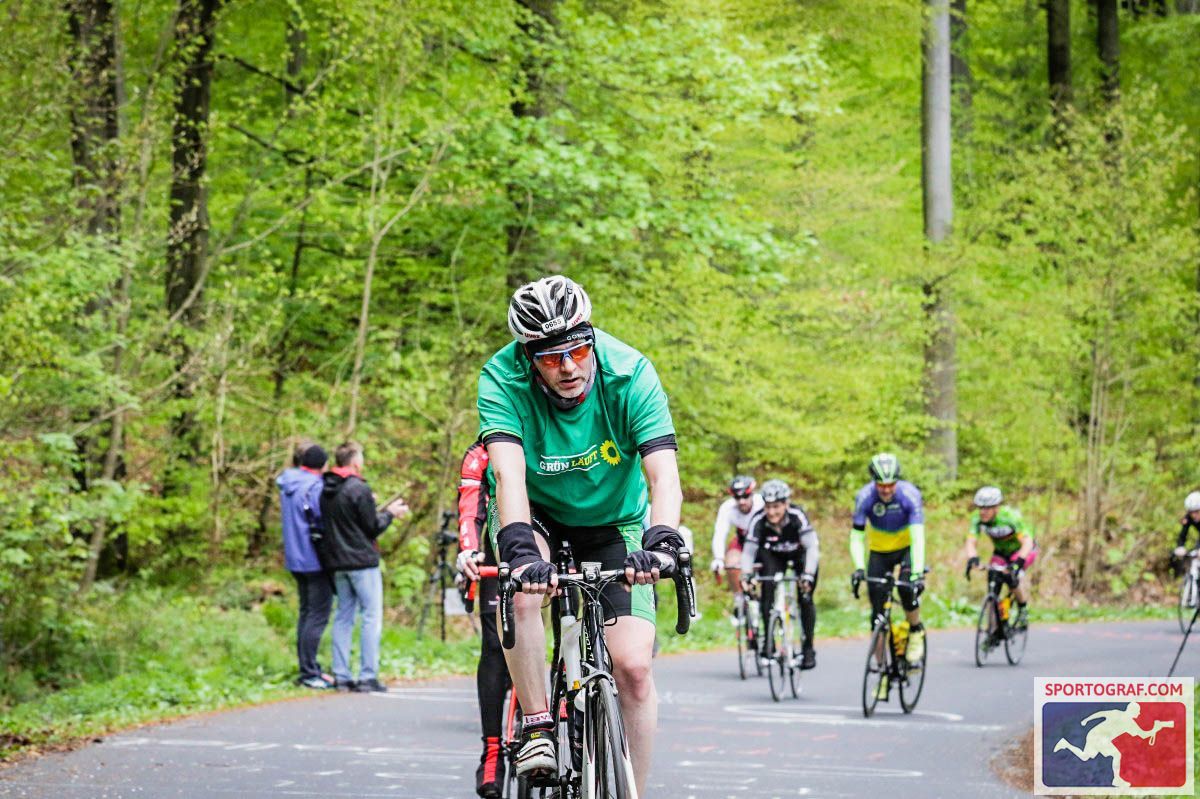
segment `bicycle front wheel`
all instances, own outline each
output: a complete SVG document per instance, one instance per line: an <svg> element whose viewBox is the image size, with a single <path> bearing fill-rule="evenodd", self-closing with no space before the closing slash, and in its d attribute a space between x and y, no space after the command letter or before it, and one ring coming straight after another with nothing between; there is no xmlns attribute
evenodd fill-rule
<svg viewBox="0 0 1200 799"><path fill-rule="evenodd" d="M1011 620L1008 626L1007 635L1004 642L1005 653L1009 664L1014 666L1019 664L1025 651L1028 634L1028 624L1027 619L1022 625L1015 620Z"/></svg>
<svg viewBox="0 0 1200 799"><path fill-rule="evenodd" d="M862 698L862 705L865 718L872 716L882 693L887 693L883 688L888 673L891 643L887 623L876 624L870 640L863 681Z"/></svg>
<svg viewBox="0 0 1200 799"><path fill-rule="evenodd" d="M736 608L735 625L737 645L738 665L740 680L747 679L746 658L749 648L747 638L747 622L744 602L739 602Z"/></svg>
<svg viewBox="0 0 1200 799"><path fill-rule="evenodd" d="M769 631L768 640L769 650L767 671L771 694L774 701L781 701L785 688L786 671L790 655L787 651L783 619L778 614L772 613L768 627Z"/></svg>
<svg viewBox="0 0 1200 799"><path fill-rule="evenodd" d="M1185 575L1181 583L1178 610L1178 619L1181 633L1186 633L1187 627L1191 620L1196 608L1198 588L1196 580L1189 566L1189 570Z"/></svg>
<svg viewBox="0 0 1200 799"><path fill-rule="evenodd" d="M583 761L583 795L592 799L633 799L635 781L619 708L612 683L604 679L595 680L590 691L585 731L585 743Z"/></svg>
<svg viewBox="0 0 1200 799"><path fill-rule="evenodd" d="M915 708L923 689L925 678L929 644L929 636L925 633L924 647L919 663L913 664L901 664L901 670L902 678L899 685L899 695L901 707L905 713L911 713Z"/></svg>
<svg viewBox="0 0 1200 799"><path fill-rule="evenodd" d="M995 598L990 592L983 601L978 617L974 656L977 667L982 667L993 649L995 648L994 633L996 629L996 607Z"/></svg>

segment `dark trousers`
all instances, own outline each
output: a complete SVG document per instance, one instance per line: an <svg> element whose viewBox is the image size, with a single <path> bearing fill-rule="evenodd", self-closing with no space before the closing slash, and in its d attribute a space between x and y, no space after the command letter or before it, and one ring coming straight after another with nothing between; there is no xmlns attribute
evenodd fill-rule
<svg viewBox="0 0 1200 799"><path fill-rule="evenodd" d="M777 573L785 572L789 564L794 568L797 578L802 571L805 560L805 551L801 549L794 553L776 553L760 549L758 560L762 565L760 576L770 577ZM814 647L816 612L812 594L815 590L820 568L814 575L813 592L801 593L797 587L801 625L805 641L805 648L810 649ZM763 618L767 618L773 607L776 585L772 582L760 583L761 609Z"/></svg>
<svg viewBox="0 0 1200 799"><path fill-rule="evenodd" d="M482 733L484 738L500 738L502 731L503 717L507 709L503 705L504 696L511 682L498 631L497 614L499 599L499 584L496 578L486 578L480 582L478 599L480 612L481 642L480 656L477 672L477 690L480 712ZM486 545L484 565L497 565L490 542Z"/></svg>
<svg viewBox="0 0 1200 799"><path fill-rule="evenodd" d="M334 593L332 576L329 572L293 573L298 588L299 604L296 643L300 680L321 676L322 671L316 660L321 639L330 617Z"/></svg>

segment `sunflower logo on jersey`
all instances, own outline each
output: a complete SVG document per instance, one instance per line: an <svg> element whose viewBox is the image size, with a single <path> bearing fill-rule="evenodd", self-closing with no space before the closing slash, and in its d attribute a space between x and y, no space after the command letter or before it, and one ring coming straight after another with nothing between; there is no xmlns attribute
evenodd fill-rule
<svg viewBox="0 0 1200 799"><path fill-rule="evenodd" d="M619 464L621 460L621 456L614 441L610 440L605 440L601 446L600 451L601 457L610 465L615 466Z"/></svg>

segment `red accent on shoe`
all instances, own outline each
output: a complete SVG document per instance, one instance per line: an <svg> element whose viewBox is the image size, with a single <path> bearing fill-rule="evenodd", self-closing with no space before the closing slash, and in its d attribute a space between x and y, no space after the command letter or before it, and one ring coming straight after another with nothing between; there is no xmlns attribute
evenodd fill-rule
<svg viewBox="0 0 1200 799"><path fill-rule="evenodd" d="M486 742L483 777L483 784L496 783L496 777L497 765L499 757L499 738L491 737L487 737Z"/></svg>

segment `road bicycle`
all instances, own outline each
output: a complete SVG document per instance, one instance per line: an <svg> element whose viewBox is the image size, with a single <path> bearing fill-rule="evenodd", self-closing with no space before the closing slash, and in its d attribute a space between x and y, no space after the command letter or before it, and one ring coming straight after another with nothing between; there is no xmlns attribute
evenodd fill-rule
<svg viewBox="0 0 1200 799"><path fill-rule="evenodd" d="M796 592L799 579L790 569L788 575L781 572L769 577L757 576L751 578L751 584L770 582L776 585L773 604L767 619L765 647L759 663L765 663L772 699L777 702L783 698L785 687L789 687L793 698L798 698L800 670L798 663L798 655L803 649L803 633L798 621L798 606Z"/></svg>
<svg viewBox="0 0 1200 799"><path fill-rule="evenodd" d="M549 706L558 718L558 772L548 779L518 780L518 799L637 799L636 786L604 633L603 590L612 583L626 583L624 567L605 571L598 562L581 562L575 572L567 544L562 547L559 556L558 593L550 599L554 646L551 660ZM691 553L681 549L673 575L677 602L676 632L681 635L687 634L696 604ZM502 645L509 650L515 643L514 595L519 587L506 564L499 565Z"/></svg>
<svg viewBox="0 0 1200 799"><path fill-rule="evenodd" d="M991 653L1003 644L1008 663L1015 666L1021 661L1026 647L1028 632L1028 622L1023 619L1011 620L1012 608L1018 578L1007 566L993 563L988 566L979 566L974 568L988 572L988 585L987 592L981 604L978 617L974 656L977 667L982 667ZM970 580L970 570L966 574Z"/></svg>
<svg viewBox="0 0 1200 799"><path fill-rule="evenodd" d="M1197 602L1200 598L1200 549L1190 551L1184 556L1188 565L1181 582L1177 612L1181 632L1186 632L1197 606Z"/></svg>
<svg viewBox="0 0 1200 799"><path fill-rule="evenodd" d="M879 701L890 701L892 688L898 688L900 704L904 713L911 713L915 708L921 694L925 678L928 653L928 635L920 663L910 664L905 657L909 634L907 619L893 624L891 617L894 588L913 588L915 583L896 579L891 575L882 578L866 577L866 582L886 586L886 598L881 612L874 621L863 680L862 706L865 717L872 716ZM881 682L887 677L887 690L883 698L879 697Z"/></svg>
<svg viewBox="0 0 1200 799"><path fill-rule="evenodd" d="M759 657L759 611L758 598L744 591L735 595L734 613L733 618L737 643L738 666L740 678L744 681L748 676L747 660L749 660L758 677L763 675L763 666Z"/></svg>

